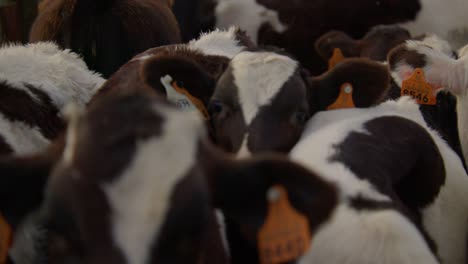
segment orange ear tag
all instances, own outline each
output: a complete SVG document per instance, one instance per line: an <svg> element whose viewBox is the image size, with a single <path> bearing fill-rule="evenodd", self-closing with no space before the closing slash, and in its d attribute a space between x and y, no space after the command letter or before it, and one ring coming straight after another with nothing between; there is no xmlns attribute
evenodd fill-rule
<svg viewBox="0 0 468 264"><path fill-rule="evenodd" d="M0 264L6 263L7 258L8 256L8 252L12 242L12 230L10 226L6 221L2 215L0 215Z"/></svg>
<svg viewBox="0 0 468 264"><path fill-rule="evenodd" d="M201 100L193 96L184 88L178 86L171 76L167 75L161 78L161 82L165 88L168 100L176 104L179 109L186 111L191 111L198 110L203 116L205 120L209 120L210 118L209 114L206 108Z"/></svg>
<svg viewBox="0 0 468 264"><path fill-rule="evenodd" d="M289 201L287 192L283 186L275 185L268 192L269 209L265 223L260 229L258 235L258 245L260 264L274 264L286 262L294 260L303 255L310 248L311 240L311 234L308 219L293 208Z"/></svg>
<svg viewBox="0 0 468 264"><path fill-rule="evenodd" d="M349 83L344 83L340 88L340 92L338 97L336 101L327 108L327 110L345 109L350 108L355 108L355 106L352 95L353 95L353 86Z"/></svg>
<svg viewBox="0 0 468 264"><path fill-rule="evenodd" d="M403 81L401 91L401 96L411 96L418 104L427 105L435 105L437 101L436 95L434 94L434 90L432 86L428 83L427 83L425 78L424 71L420 68L416 68L412 75L407 79Z"/></svg>
<svg viewBox="0 0 468 264"><path fill-rule="evenodd" d="M329 70L333 69L336 65L345 59L345 58L340 48L335 48L332 56L329 60L328 64L328 68Z"/></svg>

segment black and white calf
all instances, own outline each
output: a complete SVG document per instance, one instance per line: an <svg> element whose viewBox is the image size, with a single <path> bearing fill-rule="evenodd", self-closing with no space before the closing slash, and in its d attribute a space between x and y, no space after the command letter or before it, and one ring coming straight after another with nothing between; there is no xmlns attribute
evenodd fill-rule
<svg viewBox="0 0 468 264"><path fill-rule="evenodd" d="M468 188L468 176L463 167L461 160L438 134L427 126L417 104L406 96L396 101L388 101L378 106L366 109L349 109L321 112L314 116L308 124L302 138L290 154L292 160L300 163L338 186L343 199L331 219L315 236L312 242L314 249L305 259L310 263L437 263L439 258L445 264L465 263L468 210L468 202L466 195Z"/></svg>
<svg viewBox="0 0 468 264"><path fill-rule="evenodd" d="M309 77L301 68L298 62L290 57L281 53L263 50L242 52L233 58L229 66L219 80L217 86L210 103L209 109L216 143L228 152L235 153L239 156L245 156L255 153L271 151L288 152L298 140L308 119L317 112L326 109L336 101L340 93L340 87L347 82L353 86L352 98L356 107L367 107L376 103L383 97L388 87L390 78L387 68L383 65L363 59L352 59L345 62L326 74L316 77Z"/></svg>
<svg viewBox="0 0 468 264"><path fill-rule="evenodd" d="M80 106L84 106L104 82L103 78L88 69L83 61L75 54L67 50L60 50L54 43L38 43L25 46L4 46L0 50L0 154L29 154L43 150L64 128L64 122L61 116L61 111L65 105L72 102Z"/></svg>
<svg viewBox="0 0 468 264"><path fill-rule="evenodd" d="M36 220L47 229L43 251L46 263L125 263L134 264L157 263L229 263L214 216L213 207L218 207L244 230L249 244L256 247L256 235L268 209L266 194L271 186L281 184L289 192L292 205L307 217L312 232L316 232L321 224L329 217L336 203L335 188L305 169L282 158L274 157L242 161L231 160L209 144L201 117L193 113L185 113L168 104L164 100L143 94L110 96L91 106L85 115L73 119L67 133L65 153L50 179L44 204ZM250 259L248 263L256 263L258 259Z"/></svg>

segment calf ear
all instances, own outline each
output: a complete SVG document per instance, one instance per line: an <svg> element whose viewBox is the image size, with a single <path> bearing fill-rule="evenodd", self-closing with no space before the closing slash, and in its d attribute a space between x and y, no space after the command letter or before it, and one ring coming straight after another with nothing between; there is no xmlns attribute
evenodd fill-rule
<svg viewBox="0 0 468 264"><path fill-rule="evenodd" d="M60 157L63 150L63 136L58 141L52 144L50 148L46 151L36 155L20 157L16 156L0 157L0 212L5 215L10 224L16 227L24 217L39 207L43 199L44 189L50 173L53 167Z"/></svg>
<svg viewBox="0 0 468 264"><path fill-rule="evenodd" d="M353 39L345 33L341 31L330 31L319 38L315 43L315 49L322 59L327 63L333 55L334 50L339 48L345 57L359 57L361 47L360 49L359 41Z"/></svg>
<svg viewBox="0 0 468 264"><path fill-rule="evenodd" d="M146 60L141 69L140 74L141 78L147 85L161 94L165 95L166 91L162 82L161 78L169 75L173 82L177 82L179 87L185 89L193 96L203 101L205 107L214 91L215 82L209 74L194 61L184 57L175 55L169 55L167 56L155 56Z"/></svg>
<svg viewBox="0 0 468 264"><path fill-rule="evenodd" d="M362 108L368 107L380 103L384 98L390 86L390 74L386 65L366 59L355 58L345 60L334 68L320 76L308 78L309 84L309 100L310 108L314 111L320 111L325 110L336 101L340 95L340 91L343 84L348 83L352 85L352 97L355 107Z"/></svg>
<svg viewBox="0 0 468 264"><path fill-rule="evenodd" d="M389 53L388 58L389 66L393 78L397 84L401 87L403 81L411 76L416 68L421 68L424 72L426 80L431 85L435 92L443 88L449 91L455 95L463 95L468 84L468 80L465 77L468 71L463 62L463 58L457 61L440 51L432 48L419 41L410 41L405 44L398 46Z"/></svg>
<svg viewBox="0 0 468 264"><path fill-rule="evenodd" d="M337 195L335 187L322 179L312 172L282 157L270 156L264 156L253 159L241 161L228 161L211 174L210 180L215 207L221 209L226 217L254 233L258 232L259 227L265 222L268 208L267 194L271 187L280 185L286 189L290 203L295 209L308 218L312 232L329 217L337 202Z"/></svg>

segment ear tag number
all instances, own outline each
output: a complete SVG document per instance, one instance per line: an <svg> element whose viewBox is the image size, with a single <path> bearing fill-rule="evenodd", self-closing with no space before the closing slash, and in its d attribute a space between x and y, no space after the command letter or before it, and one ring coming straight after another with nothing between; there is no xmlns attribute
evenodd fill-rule
<svg viewBox="0 0 468 264"><path fill-rule="evenodd" d="M328 65L328 70L329 70L333 69L336 65L345 59L345 58L340 48L335 48L332 56L329 60Z"/></svg>
<svg viewBox="0 0 468 264"><path fill-rule="evenodd" d="M11 247L12 241L12 230L10 226L6 221L2 215L0 213L0 263L6 263L6 260L8 256L8 252L10 247Z"/></svg>
<svg viewBox="0 0 468 264"><path fill-rule="evenodd" d="M428 83L427 83L425 78L424 71L420 68L416 68L412 75L407 79L403 81L401 91L401 96L411 96L418 104L427 105L435 105L437 101L436 95L435 95L433 87Z"/></svg>
<svg viewBox="0 0 468 264"><path fill-rule="evenodd" d="M286 262L294 260L300 257L310 248L311 240L311 234L308 219L293 208L289 201L286 189L283 186L277 185L270 188L268 192L268 212L266 220L264 224L260 229L258 235L258 245L260 264L274 264Z"/></svg>
<svg viewBox="0 0 468 264"><path fill-rule="evenodd" d="M161 78L161 82L165 88L168 101L175 103L179 109L189 112L190 111L199 111L203 116L205 120L209 120L210 118L209 114L206 108L201 100L193 96L184 88L177 85L176 80L175 82L169 74Z"/></svg>
<svg viewBox="0 0 468 264"><path fill-rule="evenodd" d="M355 108L355 106L352 95L353 95L353 86L349 83L344 83L340 88L340 92L338 97L336 101L327 108L327 110L345 109L350 108Z"/></svg>

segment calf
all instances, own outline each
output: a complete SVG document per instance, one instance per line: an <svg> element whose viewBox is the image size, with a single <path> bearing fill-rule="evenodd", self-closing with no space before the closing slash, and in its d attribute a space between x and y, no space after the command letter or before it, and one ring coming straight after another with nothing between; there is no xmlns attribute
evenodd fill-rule
<svg viewBox="0 0 468 264"><path fill-rule="evenodd" d="M456 96L456 100L458 127L458 132L464 156L466 161L468 157L468 138L465 136L468 129L467 117L466 116L467 100L466 91L468 88L468 58L465 56L457 60L439 51L426 46L422 43L416 42L411 42L406 45L395 49L389 56L390 67L397 82L401 84L403 80L407 78L411 75L415 68L421 68L424 72L427 81L431 86L434 93L444 90L449 92Z"/></svg>
<svg viewBox="0 0 468 264"><path fill-rule="evenodd" d="M384 95L388 86L390 76L386 67L380 64L361 59L352 59L339 65L332 71L317 77L309 77L301 69L298 62L286 55L270 51L261 50L242 52L235 57L219 80L210 104L209 109L216 143L227 151L244 157L253 153L272 151L288 152L298 140L308 119L317 112L326 109L340 97L340 89L344 83L349 83L353 86L352 99L356 107L366 107L377 103Z"/></svg>
<svg viewBox="0 0 468 264"><path fill-rule="evenodd" d="M46 246L43 253L48 263L228 263L219 235L213 212L214 206L221 208L249 232L257 232L268 209L266 194L271 186L282 185L290 195L292 206L306 217L311 232L316 232L321 224L328 218L336 203L335 188L319 178L313 173L282 158L267 157L242 162L229 159L209 144L201 118L192 113L184 113L153 95L137 94L111 96L90 107L87 113L73 120L68 130L63 158L54 171L48 184L45 201L36 220L47 229ZM250 245L255 245L255 238L251 237ZM249 263L255 263L258 259L250 259Z"/></svg>
<svg viewBox="0 0 468 264"><path fill-rule="evenodd" d="M320 74L326 70L323 64L319 63L320 57L311 47L320 36L331 30L340 30L350 34L353 38L361 37L373 26L383 24L391 24L413 20L421 8L420 0L405 1L401 0L389 0L377 1L371 0L345 1L313 1L299 0L286 2L281 0L219 0L215 11L217 26L221 28L233 25L241 26L256 41L260 44L273 45L284 48L300 60L302 64L314 74Z"/></svg>
<svg viewBox="0 0 468 264"><path fill-rule="evenodd" d="M311 119L302 138L290 154L291 159L307 167L338 186L344 200L339 206L332 219L315 235L313 242L315 250L305 257L308 263L438 263L438 258L444 263L465 263L468 202L465 197L468 190L468 178L461 161L438 134L427 126L416 103L407 96L395 101L388 101L378 106L367 109L349 109L321 112Z"/></svg>
<svg viewBox="0 0 468 264"><path fill-rule="evenodd" d="M98 1L90 0L43 0L39 13L31 29L30 36L30 42L45 41L55 41L63 47L68 48L81 54L89 67L103 74L108 77L135 55L153 47L177 43L181 42L178 24L171 10L172 0L102 0Z"/></svg>
<svg viewBox="0 0 468 264"><path fill-rule="evenodd" d="M0 111L0 154L29 154L44 150L51 140L55 139L65 126L60 112L66 104L73 102L80 106L84 106L88 102L104 81L99 75L89 71L83 61L75 54L67 50L61 50L53 43L38 43L25 46L6 46L0 49L0 92L1 96Z"/></svg>

